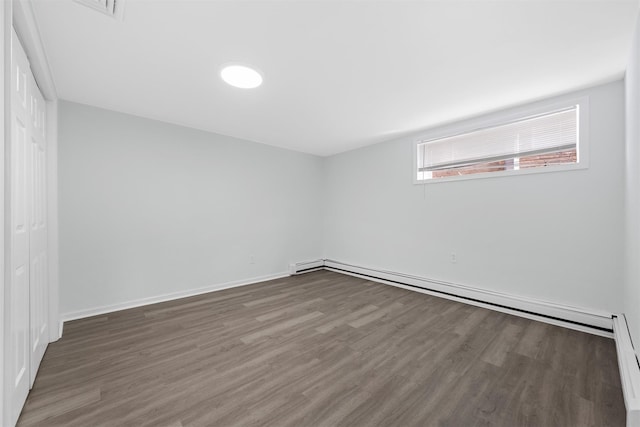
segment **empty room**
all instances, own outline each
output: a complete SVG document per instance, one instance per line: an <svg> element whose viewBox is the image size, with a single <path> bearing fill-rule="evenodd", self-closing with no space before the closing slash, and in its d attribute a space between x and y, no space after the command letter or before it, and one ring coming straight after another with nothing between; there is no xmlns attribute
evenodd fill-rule
<svg viewBox="0 0 640 427"><path fill-rule="evenodd" d="M640 0L239 0L5 0L0 5L2 121L2 222L0 316L0 426L151 426L156 427L223 426L325 427L334 426L620 426L640 426Z"/></svg>

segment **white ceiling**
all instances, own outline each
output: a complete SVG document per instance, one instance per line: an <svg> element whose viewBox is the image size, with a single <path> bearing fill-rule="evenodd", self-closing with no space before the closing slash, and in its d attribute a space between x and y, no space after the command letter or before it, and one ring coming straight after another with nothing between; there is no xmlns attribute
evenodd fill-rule
<svg viewBox="0 0 640 427"><path fill-rule="evenodd" d="M314 154L328 155L381 141L449 121L621 77L629 54L631 35L638 8L638 0L567 1L523 0L499 1L247 1L127 0L122 23L69 0L35 0L35 14L60 98ZM265 83L258 89L242 90L225 85L218 76L220 66L235 61L250 64L262 71Z"/></svg>

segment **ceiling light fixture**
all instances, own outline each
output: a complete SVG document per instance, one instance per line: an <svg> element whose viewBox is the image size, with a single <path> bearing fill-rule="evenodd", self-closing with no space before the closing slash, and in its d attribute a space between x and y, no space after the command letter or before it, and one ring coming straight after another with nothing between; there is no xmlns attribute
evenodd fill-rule
<svg viewBox="0 0 640 427"><path fill-rule="evenodd" d="M263 78L259 72L247 66L235 64L231 64L223 67L220 73L221 78L228 84L238 88L247 89L256 88L262 84Z"/></svg>

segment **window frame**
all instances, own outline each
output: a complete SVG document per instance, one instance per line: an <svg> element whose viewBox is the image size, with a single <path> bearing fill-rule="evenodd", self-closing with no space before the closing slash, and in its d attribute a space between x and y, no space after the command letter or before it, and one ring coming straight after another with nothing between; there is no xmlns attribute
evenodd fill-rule
<svg viewBox="0 0 640 427"><path fill-rule="evenodd" d="M545 101L500 111L486 115L461 121L448 125L441 126L420 134L413 142L413 184L433 184L445 182L489 178L498 178L511 176L559 172L587 169L589 165L589 98L585 96L566 98L561 100ZM577 146L578 162L574 163L542 167L479 173L438 178L424 179L418 178L418 165L419 145L436 140L460 135L483 129L500 126L517 121L578 105L578 141Z"/></svg>

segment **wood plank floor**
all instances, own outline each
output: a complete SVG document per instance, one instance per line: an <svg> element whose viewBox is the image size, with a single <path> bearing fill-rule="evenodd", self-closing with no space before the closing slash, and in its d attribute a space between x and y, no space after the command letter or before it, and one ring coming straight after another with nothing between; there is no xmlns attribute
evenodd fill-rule
<svg viewBox="0 0 640 427"><path fill-rule="evenodd" d="M49 346L18 426L279 426L624 426L625 413L613 340L586 334L331 272L321 271L65 323L64 338Z"/></svg>

